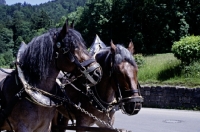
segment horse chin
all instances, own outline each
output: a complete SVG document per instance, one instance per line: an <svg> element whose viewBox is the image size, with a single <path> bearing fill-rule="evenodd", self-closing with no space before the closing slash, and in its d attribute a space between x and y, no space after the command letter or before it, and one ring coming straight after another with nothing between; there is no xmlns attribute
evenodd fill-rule
<svg viewBox="0 0 200 132"><path fill-rule="evenodd" d="M141 103L129 102L130 103L125 103L122 107L122 111L123 109L124 113L131 116L132 115L138 114L138 113L140 110L142 106L142 104Z"/></svg>

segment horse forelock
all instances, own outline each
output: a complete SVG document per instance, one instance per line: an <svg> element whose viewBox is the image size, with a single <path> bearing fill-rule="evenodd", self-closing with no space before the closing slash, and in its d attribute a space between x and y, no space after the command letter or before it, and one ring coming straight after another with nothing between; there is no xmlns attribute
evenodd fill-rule
<svg viewBox="0 0 200 132"><path fill-rule="evenodd" d="M31 42L28 45L25 51L20 59L20 63L24 72L25 78L31 83L35 83L43 78L47 78L48 74L49 67L53 57L53 51L54 51L53 47L54 43L50 32L49 32L40 36L33 38Z"/></svg>
<svg viewBox="0 0 200 132"><path fill-rule="evenodd" d="M137 65L133 56L124 46L117 44L116 47L115 55L115 59L114 63L116 63L113 65L117 65L123 62L124 61L125 61L129 62L132 66L137 67Z"/></svg>
<svg viewBox="0 0 200 132"><path fill-rule="evenodd" d="M84 39L83 39L81 34L77 31L73 29L69 29L67 35L66 39L69 39L68 42L70 41L72 43L71 46L71 47L73 51L76 47L77 48L81 50L88 55L89 55L87 51L87 49Z"/></svg>

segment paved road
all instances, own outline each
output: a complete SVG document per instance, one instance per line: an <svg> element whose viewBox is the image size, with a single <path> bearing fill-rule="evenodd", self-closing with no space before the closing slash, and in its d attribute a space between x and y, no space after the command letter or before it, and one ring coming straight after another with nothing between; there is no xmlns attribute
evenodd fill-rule
<svg viewBox="0 0 200 132"><path fill-rule="evenodd" d="M128 116L121 113L121 111L116 112L116 120L114 126L116 128L123 128L127 130L129 130L133 132L200 132L200 112L196 111L177 110L167 109L158 109L146 108L142 108L138 115L132 116ZM69 132L71 131L67 131L65 132Z"/></svg>
<svg viewBox="0 0 200 132"><path fill-rule="evenodd" d="M165 109L142 108L138 115L132 116L128 116L121 113L121 111L117 112L116 115L116 120L114 126L116 128L123 128L127 130L131 130L133 132L200 132L200 112L196 111L177 110Z"/></svg>

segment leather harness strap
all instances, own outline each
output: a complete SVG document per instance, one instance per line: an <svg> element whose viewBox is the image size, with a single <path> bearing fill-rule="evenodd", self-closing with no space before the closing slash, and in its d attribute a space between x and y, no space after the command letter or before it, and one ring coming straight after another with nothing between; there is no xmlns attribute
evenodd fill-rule
<svg viewBox="0 0 200 132"><path fill-rule="evenodd" d="M7 74L9 74L11 73L4 70L5 69L0 68L1 71Z"/></svg>

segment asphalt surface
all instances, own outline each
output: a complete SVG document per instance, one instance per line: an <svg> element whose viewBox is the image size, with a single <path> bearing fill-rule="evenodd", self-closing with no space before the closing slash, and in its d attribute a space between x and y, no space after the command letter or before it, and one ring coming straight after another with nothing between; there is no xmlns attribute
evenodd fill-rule
<svg viewBox="0 0 200 132"><path fill-rule="evenodd" d="M127 130L129 130L133 132L200 132L200 111L191 111L183 110L163 109L143 108L142 108L140 112L136 115L132 116L123 115L121 111L116 112L116 117L114 127L117 128L123 128Z"/></svg>

